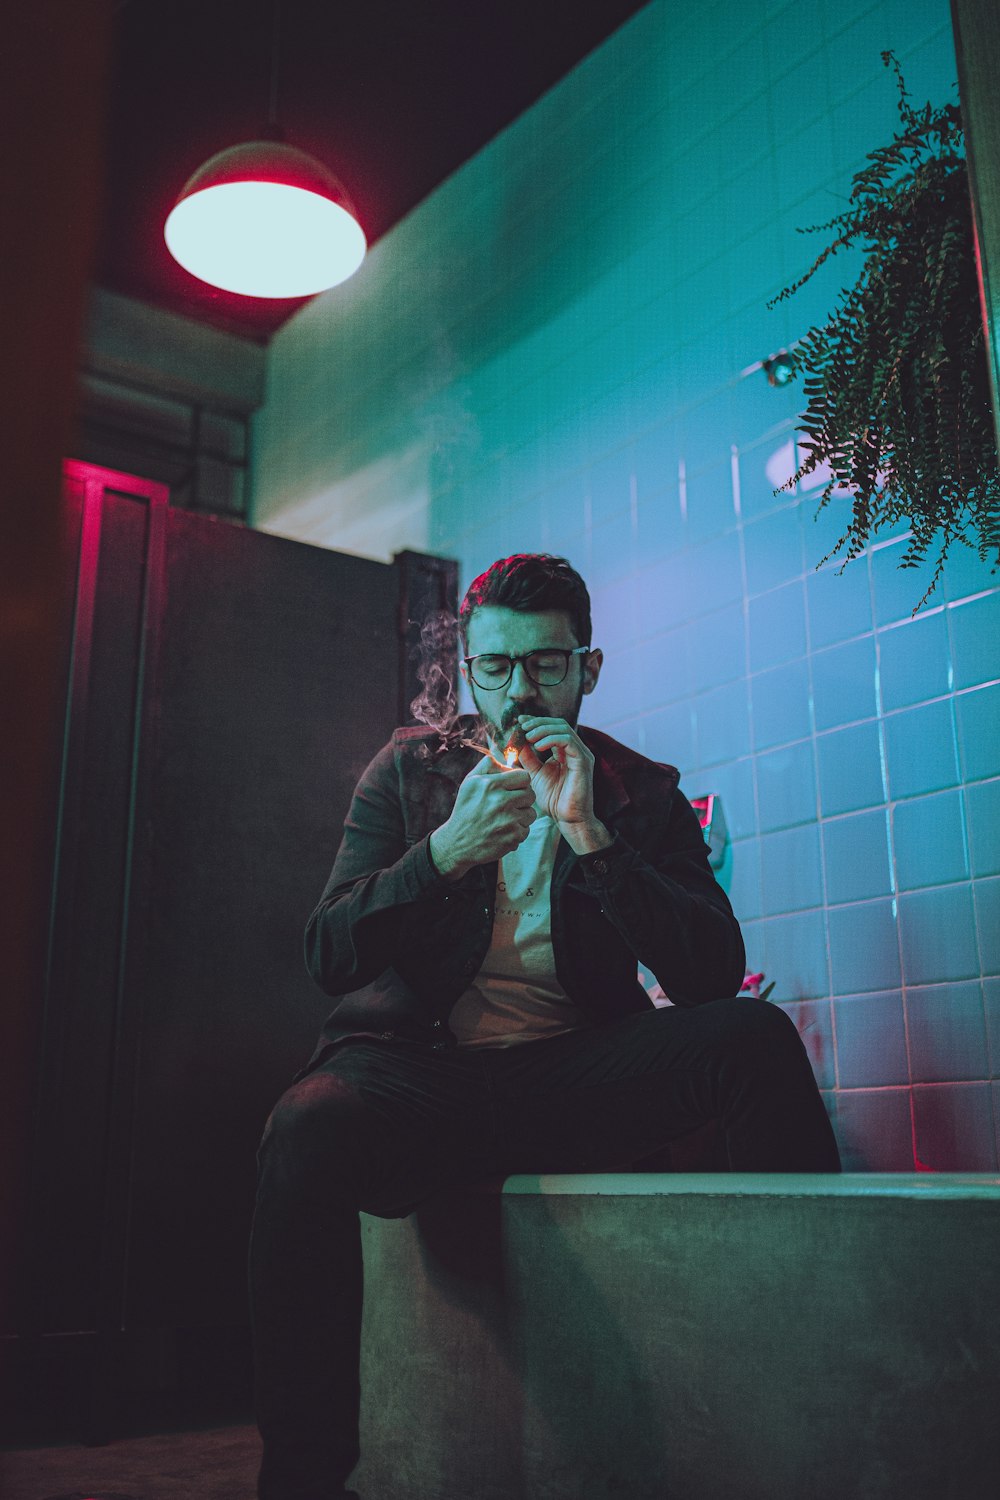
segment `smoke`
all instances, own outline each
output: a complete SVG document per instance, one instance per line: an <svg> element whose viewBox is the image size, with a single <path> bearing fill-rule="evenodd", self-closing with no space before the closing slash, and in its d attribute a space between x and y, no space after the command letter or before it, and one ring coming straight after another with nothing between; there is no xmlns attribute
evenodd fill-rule
<svg viewBox="0 0 1000 1500"><path fill-rule="evenodd" d="M454 681L455 652L458 635L458 620L449 610L432 612L422 623L419 642L414 646L411 655L417 659L416 673L423 689L410 704L411 715L418 721L437 731L440 737L439 752L451 747L462 737Z"/></svg>
<svg viewBox="0 0 1000 1500"><path fill-rule="evenodd" d="M455 682L456 647L458 639L458 618L449 611L439 610L432 613L422 622L419 641L411 648L410 659L416 663L416 674L421 684L421 692L410 702L410 713L414 719L436 731L439 737L438 745L424 744L418 753L427 758L453 748L460 743L476 745L485 749L489 746L488 724L479 713L462 725L458 709ZM519 734L517 719L521 711L541 712L540 704L526 708L523 702L506 705L498 722L490 730L505 745ZM548 759L551 752L542 753L542 759Z"/></svg>

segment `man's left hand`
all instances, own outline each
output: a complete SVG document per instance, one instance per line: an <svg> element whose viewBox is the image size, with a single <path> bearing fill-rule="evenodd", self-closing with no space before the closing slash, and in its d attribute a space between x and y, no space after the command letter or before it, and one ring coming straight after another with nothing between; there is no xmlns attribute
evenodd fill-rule
<svg viewBox="0 0 1000 1500"><path fill-rule="evenodd" d="M520 764L529 773L534 794L542 811L554 820L571 843L578 842L574 835L602 833L601 843L610 842L610 836L597 821L594 814L593 785L594 755L565 719L521 715L518 721L527 741L519 753ZM539 751L551 751L548 759L542 760Z"/></svg>

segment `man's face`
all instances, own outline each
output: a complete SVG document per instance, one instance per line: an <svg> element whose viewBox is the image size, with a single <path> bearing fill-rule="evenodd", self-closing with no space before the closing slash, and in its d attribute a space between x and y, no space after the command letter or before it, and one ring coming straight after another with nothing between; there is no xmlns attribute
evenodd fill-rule
<svg viewBox="0 0 1000 1500"><path fill-rule="evenodd" d="M484 689L473 683L464 664L460 668L491 739L503 746L519 714L563 718L575 729L583 696L594 691L603 659L599 649L588 656L571 657L566 678L555 686L538 686L527 676L523 661L516 664L510 681L501 689ZM553 647L573 649L582 644L576 640L568 614L562 611L526 613L501 606L481 606L475 609L469 622L467 655L495 653L513 656Z"/></svg>

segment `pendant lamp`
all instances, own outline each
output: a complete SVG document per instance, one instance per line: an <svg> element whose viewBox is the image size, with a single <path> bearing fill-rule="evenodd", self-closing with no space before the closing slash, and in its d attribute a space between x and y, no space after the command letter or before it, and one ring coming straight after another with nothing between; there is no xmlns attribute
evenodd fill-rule
<svg viewBox="0 0 1000 1500"><path fill-rule="evenodd" d="M277 121L277 103L281 0L274 0L269 114L261 138L225 149L210 158L188 179L166 221L163 233L170 253L191 274L226 291L261 298L290 298L311 295L342 283L358 269L367 250L366 239L343 188L331 171L315 157L286 143Z"/></svg>
<svg viewBox="0 0 1000 1500"><path fill-rule="evenodd" d="M288 298L314 294L345 281L358 269L366 252L366 238L336 177L312 155L277 140L256 140L214 154L186 183L167 219L164 234L169 251L183 267L201 280L228 291L263 298Z"/></svg>

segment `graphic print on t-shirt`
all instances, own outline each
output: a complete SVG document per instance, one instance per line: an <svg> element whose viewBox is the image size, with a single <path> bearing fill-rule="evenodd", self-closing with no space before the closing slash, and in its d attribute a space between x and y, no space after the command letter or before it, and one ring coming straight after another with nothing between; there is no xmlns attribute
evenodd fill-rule
<svg viewBox="0 0 1000 1500"><path fill-rule="evenodd" d="M520 846L502 859L498 873L492 945L483 972L523 978L528 976L554 979L554 961L551 948L550 878L559 829L549 817L539 816L531 826L528 836Z"/></svg>
<svg viewBox="0 0 1000 1500"><path fill-rule="evenodd" d="M526 839L499 863L492 943L477 977L452 1010L449 1025L461 1045L505 1045L571 1029L584 1020L557 980L551 940L550 883L559 832L556 823L542 814L532 824Z"/></svg>

